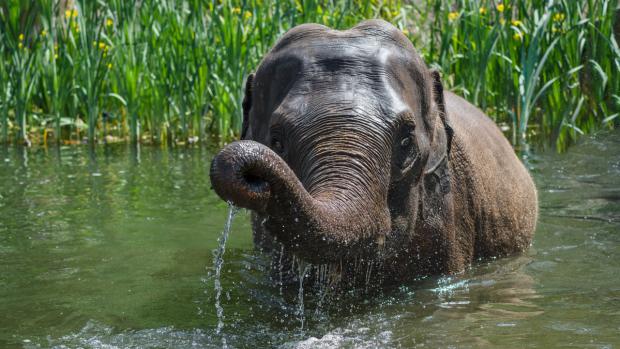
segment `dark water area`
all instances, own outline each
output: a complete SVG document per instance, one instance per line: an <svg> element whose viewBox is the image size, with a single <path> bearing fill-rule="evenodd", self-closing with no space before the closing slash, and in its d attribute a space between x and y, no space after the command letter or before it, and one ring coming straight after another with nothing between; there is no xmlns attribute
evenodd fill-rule
<svg viewBox="0 0 620 349"><path fill-rule="evenodd" d="M450 277L429 277L374 296L347 295L321 300L312 290L282 289L268 279L268 260L253 248L248 212L240 211L232 223L220 271L222 323L218 334L215 257L229 209L210 189L208 174L211 153L203 148L164 150L152 147L132 148L127 146L99 147L93 153L86 147L37 150L18 148L0 149L0 348L219 348L225 345L231 348L545 348L557 347L612 348L620 345L620 131L600 133L584 140L563 154L534 152L524 159L539 187L540 218L532 249L520 256L478 263L463 274Z"/></svg>

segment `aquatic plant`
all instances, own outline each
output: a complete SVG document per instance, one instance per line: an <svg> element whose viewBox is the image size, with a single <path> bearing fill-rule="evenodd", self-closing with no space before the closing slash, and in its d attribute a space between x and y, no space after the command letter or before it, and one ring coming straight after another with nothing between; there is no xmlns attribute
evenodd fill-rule
<svg viewBox="0 0 620 349"><path fill-rule="evenodd" d="M69 143L125 140L158 143L227 142L238 135L241 121L241 104L244 79L283 32L299 23L316 22L339 28L347 28L366 18L383 18L393 23L409 37L427 61L442 72L446 85L485 110L507 133L514 143L530 140L546 140L562 149L579 135L603 127L612 127L620 110L620 54L613 27L618 11L614 2L607 0L570 1L566 0L540 1L426 0L422 2L341 0L243 0L220 1L200 0L146 0L137 4L119 0L86 1L35 0L26 5L17 0L9 0L0 5L0 122L2 141L23 143L55 141Z"/></svg>
<svg viewBox="0 0 620 349"><path fill-rule="evenodd" d="M580 134L603 127L612 127L620 109L620 51L614 34L613 25L620 13L613 1L495 1L463 0L456 2L441 0L428 0L428 4L435 16L429 28L431 35L431 47L426 53L427 61L435 62L452 89L482 108L509 133L514 144L528 139L541 140L562 149Z"/></svg>

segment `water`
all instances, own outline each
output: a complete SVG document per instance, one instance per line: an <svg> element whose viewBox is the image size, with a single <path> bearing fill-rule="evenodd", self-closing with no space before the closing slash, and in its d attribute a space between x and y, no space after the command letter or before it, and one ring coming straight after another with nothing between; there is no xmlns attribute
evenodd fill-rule
<svg viewBox="0 0 620 349"><path fill-rule="evenodd" d="M305 321L305 314L304 291L304 281L308 272L310 268L310 265L306 263L300 262L298 265L298 284L297 307L297 314L299 318L300 325L300 329L301 333L303 333Z"/></svg>
<svg viewBox="0 0 620 349"><path fill-rule="evenodd" d="M215 271L214 284L214 288L216 293L215 300L215 307L218 320L216 330L216 334L221 334L222 330L224 327L224 311L221 302L221 295L222 291L221 280L221 272L224 261L224 255L227 241L232 225L233 219L236 213L236 209L233 205L229 203L228 217L221 236L219 240L219 245L214 258ZM226 337L222 335L222 343L223 347L227 347Z"/></svg>
<svg viewBox="0 0 620 349"><path fill-rule="evenodd" d="M254 251L247 212L239 211L226 242L225 262L220 269L222 318L216 310L216 267L212 252L220 246L218 240L228 217L228 206L213 194L208 183L209 151L199 149L163 151L155 148L101 147L91 154L86 147L40 150L0 149L0 344L0 348L220 348L224 337L229 348L434 348L438 347L479 348L567 347L612 348L620 345L620 165L620 131L600 134L571 148L566 154L536 153L527 158L540 191L540 220L532 249L525 255L480 263L459 276L426 278L374 296L344 295L338 298L305 287L300 300L298 285L280 288L278 270L271 281L269 269L272 260ZM218 335L219 319L225 320Z"/></svg>

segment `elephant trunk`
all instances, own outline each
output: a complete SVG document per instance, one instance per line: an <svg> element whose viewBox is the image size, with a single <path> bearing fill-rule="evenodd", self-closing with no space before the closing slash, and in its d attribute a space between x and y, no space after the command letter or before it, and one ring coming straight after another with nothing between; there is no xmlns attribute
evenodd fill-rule
<svg viewBox="0 0 620 349"><path fill-rule="evenodd" d="M390 218L388 208L378 209L372 207L374 200L359 196L359 190L343 194L343 188L334 189L338 195L326 195L325 190L314 198L304 187L293 171L282 158L266 146L253 141L238 141L230 144L220 151L212 161L210 175L213 188L220 197L240 207L251 209L260 215L267 218L264 224L270 233L304 259L314 262L334 261L349 255L364 255L370 253L377 254L377 244L382 244L386 235L390 230Z"/></svg>

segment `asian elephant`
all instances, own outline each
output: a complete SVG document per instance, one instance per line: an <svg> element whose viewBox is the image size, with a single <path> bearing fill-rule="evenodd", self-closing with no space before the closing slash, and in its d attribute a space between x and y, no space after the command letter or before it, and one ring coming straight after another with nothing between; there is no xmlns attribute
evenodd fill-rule
<svg viewBox="0 0 620 349"><path fill-rule="evenodd" d="M438 73L428 69L411 43L397 28L382 20L368 20L348 30L340 31L316 24L305 24L289 29L263 58L255 73L248 76L243 103L242 140L227 145L213 159L210 172L213 189L223 199L253 211L254 238L259 246L276 254L280 260L302 260L315 265L329 266L340 282L357 285L362 280L390 284L420 276L461 272L475 260L508 255L523 251L530 245L537 220L537 193L532 179L499 129L484 113L459 96L444 90Z"/></svg>

